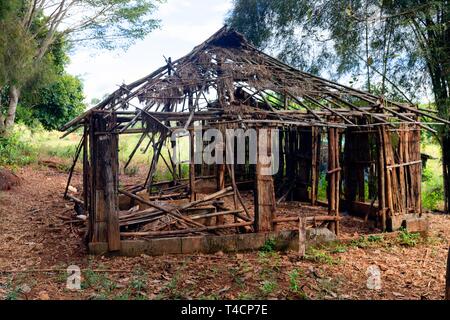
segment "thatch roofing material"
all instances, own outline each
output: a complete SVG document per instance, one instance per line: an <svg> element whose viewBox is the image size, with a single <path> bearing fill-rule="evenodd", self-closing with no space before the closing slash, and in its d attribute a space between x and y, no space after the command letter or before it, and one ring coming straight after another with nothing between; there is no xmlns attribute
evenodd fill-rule
<svg viewBox="0 0 450 320"><path fill-rule="evenodd" d="M134 120L145 120L142 112L183 112L187 119L194 112L216 108L226 111L221 117L228 116L228 120L251 120L260 111L266 112L265 119L296 122L300 125L334 126L338 125L343 127L355 125L351 118L358 117L366 117L370 123L392 125L393 120L404 123L418 124L427 129L433 130L417 121L418 116L423 115L443 123L450 123L420 110L414 106L388 101L380 97L303 72L291 67L253 47L241 34L225 26L187 55L173 62L169 60L167 64L149 75L128 85L121 87L98 105L84 114L65 125L61 130L67 130L82 123L94 111L119 112L133 106L133 101L137 98L144 107L136 108ZM157 121L164 120L157 117Z"/></svg>

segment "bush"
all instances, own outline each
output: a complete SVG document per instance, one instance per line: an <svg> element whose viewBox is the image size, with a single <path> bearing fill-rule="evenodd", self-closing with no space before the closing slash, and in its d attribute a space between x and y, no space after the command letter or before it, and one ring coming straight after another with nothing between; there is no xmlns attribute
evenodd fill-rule
<svg viewBox="0 0 450 320"><path fill-rule="evenodd" d="M400 230L400 232L398 238L399 243L404 246L413 247L417 245L419 243L420 239L420 234L416 233L410 233L406 230L404 228Z"/></svg>
<svg viewBox="0 0 450 320"><path fill-rule="evenodd" d="M15 165L19 166L26 165L31 163L37 159L37 153L36 149L30 142L29 138L32 134L30 130L26 126L18 125L13 128L8 134L4 136L0 136L0 165Z"/></svg>
<svg viewBox="0 0 450 320"><path fill-rule="evenodd" d="M443 188L443 184L442 177L434 172L432 168L426 167L423 172L422 195L422 201L423 207L429 210L438 210L444 200Z"/></svg>

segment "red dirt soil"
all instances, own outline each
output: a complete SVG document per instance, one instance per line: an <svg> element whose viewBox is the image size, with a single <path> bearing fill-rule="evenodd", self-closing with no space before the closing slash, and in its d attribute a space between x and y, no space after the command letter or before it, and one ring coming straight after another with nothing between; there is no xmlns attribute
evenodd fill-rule
<svg viewBox="0 0 450 320"><path fill-rule="evenodd" d="M3 191L10 190L15 186L19 185L20 183L20 178L12 172L8 170L0 168L0 191Z"/></svg>
<svg viewBox="0 0 450 320"><path fill-rule="evenodd" d="M83 241L83 225L73 221L73 204L62 199L67 175L54 169L38 166L21 168L17 174L23 181L12 191L0 192L0 299L165 299L169 298L200 299L364 299L443 299L444 293L446 260L450 233L450 216L437 214L427 214L431 225L430 237L414 246L404 246L396 239L370 242L355 242L350 245L332 246L309 252L307 259L299 259L295 252L281 253L262 253L258 252L206 255L200 254L192 255L151 257L143 255L135 258L119 257L88 256ZM82 268L82 291L71 291L66 288L66 268L74 263ZM382 290L367 289L367 267L377 265L381 270ZM72 185L81 191L81 177L76 173ZM355 236L358 231L349 227L346 236Z"/></svg>

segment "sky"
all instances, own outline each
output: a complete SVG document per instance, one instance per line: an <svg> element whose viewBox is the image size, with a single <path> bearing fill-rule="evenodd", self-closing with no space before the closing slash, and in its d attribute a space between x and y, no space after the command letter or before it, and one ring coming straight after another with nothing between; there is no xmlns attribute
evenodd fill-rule
<svg viewBox="0 0 450 320"><path fill-rule="evenodd" d="M232 0L166 0L166 2L159 5L159 10L155 13L155 17L161 20L161 28L153 31L144 39L135 43L127 51L119 50L114 51L100 50L84 47L76 48L71 54L71 62L68 67L68 72L83 79L86 101L90 102L94 97L100 99L117 89L120 84L132 82L149 74L156 69L166 64L163 57L170 57L174 60L187 54L196 46L201 43L223 26L225 17L232 6Z"/></svg>

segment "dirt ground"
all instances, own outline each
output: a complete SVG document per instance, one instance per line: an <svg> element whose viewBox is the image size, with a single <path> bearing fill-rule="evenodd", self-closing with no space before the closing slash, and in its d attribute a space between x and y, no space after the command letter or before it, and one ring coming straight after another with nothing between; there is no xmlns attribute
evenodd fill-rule
<svg viewBox="0 0 450 320"><path fill-rule="evenodd" d="M355 240L345 244L337 244L309 250L306 259L299 259L295 252L279 253L273 251L232 254L228 254L149 257L144 255L136 258L114 257L96 257L88 255L82 240L83 233L82 224L72 221L73 204L62 200L67 175L55 169L39 166L20 168L16 173L22 180L22 184L8 191L0 191L0 299L442 299L444 294L446 258L450 236L450 216L435 214L427 214L431 225L431 233L427 239L419 239L410 235L391 239L375 236L366 240ZM78 265L82 271L82 290L72 292L66 288L67 274L66 270L69 265ZM381 290L368 289L368 266L377 265L381 271ZM76 173L73 186L80 188L80 176ZM356 231L349 228L346 235L357 237Z"/></svg>

